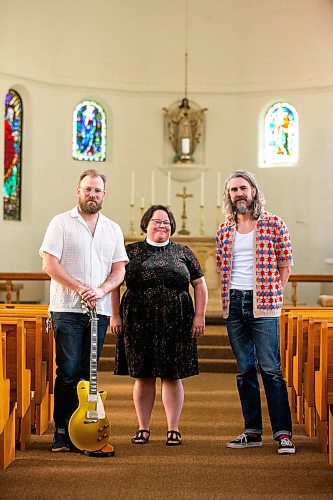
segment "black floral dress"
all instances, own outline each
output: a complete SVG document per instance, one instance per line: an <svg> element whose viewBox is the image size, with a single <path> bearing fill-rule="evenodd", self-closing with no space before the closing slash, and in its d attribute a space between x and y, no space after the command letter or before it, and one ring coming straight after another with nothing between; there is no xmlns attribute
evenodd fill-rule
<svg viewBox="0 0 333 500"><path fill-rule="evenodd" d="M144 241L127 245L126 249L129 259L126 269L125 280L127 288L121 300L120 311L123 327L123 333L117 340L115 375L129 374L134 378L153 377L174 378L179 379L198 374L197 341L192 337L191 330L194 314L193 302L189 292L190 282L204 276L196 256L188 247L171 241L165 246L160 247L152 246Z"/></svg>

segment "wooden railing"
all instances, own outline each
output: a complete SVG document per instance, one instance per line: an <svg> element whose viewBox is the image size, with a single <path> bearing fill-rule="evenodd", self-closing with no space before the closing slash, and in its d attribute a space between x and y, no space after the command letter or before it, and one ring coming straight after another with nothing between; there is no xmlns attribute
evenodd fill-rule
<svg viewBox="0 0 333 500"><path fill-rule="evenodd" d="M47 274L43 273L27 273L0 273L0 283L1 281L5 282L5 287L6 295L5 299L6 303L12 303L12 292L15 291L13 284L14 281L41 281L50 280L50 278Z"/></svg>
<svg viewBox="0 0 333 500"><path fill-rule="evenodd" d="M6 302L11 303L11 298L13 281L46 281L50 279L48 275L44 273L6 273L0 272L0 281L6 282ZM333 283L333 274L292 274L289 279L289 282L291 282L292 288L292 302L293 306L297 306L297 283ZM193 248L194 252L200 254L199 248Z"/></svg>
<svg viewBox="0 0 333 500"><path fill-rule="evenodd" d="M292 274L289 279L289 282L291 282L292 288L292 302L293 306L297 306L297 284L302 282L315 283L324 283L333 282L333 275L313 274Z"/></svg>

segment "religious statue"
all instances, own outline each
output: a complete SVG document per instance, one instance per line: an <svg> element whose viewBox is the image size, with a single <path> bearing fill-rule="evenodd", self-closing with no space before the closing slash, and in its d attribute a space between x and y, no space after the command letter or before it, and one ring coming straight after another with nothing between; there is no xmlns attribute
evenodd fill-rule
<svg viewBox="0 0 333 500"><path fill-rule="evenodd" d="M191 103L191 107L189 101L186 97L181 100L180 106L177 102L168 109L164 107L165 116L169 139L176 154L174 158L174 163L193 163L194 159L193 154L202 137L204 129L204 113L208 108L201 109L198 105Z"/></svg>

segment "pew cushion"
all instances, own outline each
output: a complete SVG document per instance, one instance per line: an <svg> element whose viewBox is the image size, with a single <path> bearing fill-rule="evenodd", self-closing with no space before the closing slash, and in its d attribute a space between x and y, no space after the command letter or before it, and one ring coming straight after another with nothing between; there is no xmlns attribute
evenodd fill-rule
<svg viewBox="0 0 333 500"><path fill-rule="evenodd" d="M333 305L333 295L320 295L318 301L319 304L323 307L332 307Z"/></svg>

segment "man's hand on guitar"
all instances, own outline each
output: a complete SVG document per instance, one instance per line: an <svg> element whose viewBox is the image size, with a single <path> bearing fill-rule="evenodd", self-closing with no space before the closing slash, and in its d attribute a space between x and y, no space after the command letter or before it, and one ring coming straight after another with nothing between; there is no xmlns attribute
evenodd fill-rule
<svg viewBox="0 0 333 500"><path fill-rule="evenodd" d="M117 335L118 337L121 333L122 329L122 323L121 319L119 315L114 315L114 313L111 317L110 322L111 332Z"/></svg>
<svg viewBox="0 0 333 500"><path fill-rule="evenodd" d="M79 293L80 297L89 305L89 307L93 308L97 305L96 304L97 299L102 298L105 294L104 290L100 287L89 287Z"/></svg>

